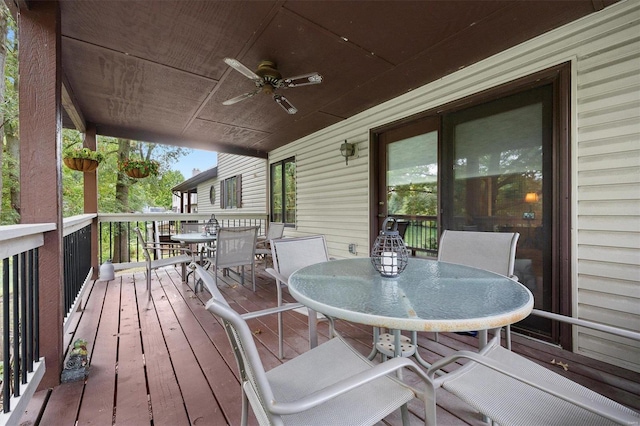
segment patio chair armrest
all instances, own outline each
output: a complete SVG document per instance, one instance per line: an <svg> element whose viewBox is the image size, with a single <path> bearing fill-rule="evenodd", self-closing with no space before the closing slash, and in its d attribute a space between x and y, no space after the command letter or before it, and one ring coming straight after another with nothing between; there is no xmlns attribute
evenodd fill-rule
<svg viewBox="0 0 640 426"><path fill-rule="evenodd" d="M302 303L287 303L280 306L246 313L241 315L242 318L246 320L248 319L252 319L272 314L305 307Z"/></svg>
<svg viewBox="0 0 640 426"><path fill-rule="evenodd" d="M270 411L281 415L294 414L315 407L356 388L364 384L389 375L404 368L408 368L414 372L429 386L433 389L433 385L431 380L427 376L422 369L410 359L397 357L376 365L371 368L353 375L302 398L295 401L284 403L281 402L276 405L270 405ZM422 395L422 392L404 383L407 386L414 390L415 395Z"/></svg>
<svg viewBox="0 0 640 426"><path fill-rule="evenodd" d="M497 338L497 334L496 337L492 338L482 349L479 353L477 353L466 351L458 351L450 355L440 359L431 364L431 366L427 369L426 374L433 380L437 372L447 365L455 362L462 358L463 359L469 358L468 353L470 353L476 356L484 356L490 349L498 344Z"/></svg>
<svg viewBox="0 0 640 426"><path fill-rule="evenodd" d="M190 248L186 247L182 247L176 244L170 243L161 243L147 242L143 247L146 249L153 250L176 251L183 252L191 254L192 252Z"/></svg>
<svg viewBox="0 0 640 426"><path fill-rule="evenodd" d="M185 254L192 255L192 251L188 248L184 247L172 246L160 246L156 244L158 243L148 243L148 244L144 246L144 249L152 250L169 251L185 253Z"/></svg>
<svg viewBox="0 0 640 426"><path fill-rule="evenodd" d="M634 340L635 341L640 342L640 333L629 329L625 329L591 321L575 318L536 309L532 309L531 315L537 316L545 318L591 329Z"/></svg>
<svg viewBox="0 0 640 426"><path fill-rule="evenodd" d="M277 280L286 285L288 284L288 278L287 278L272 268L266 268L265 271Z"/></svg>

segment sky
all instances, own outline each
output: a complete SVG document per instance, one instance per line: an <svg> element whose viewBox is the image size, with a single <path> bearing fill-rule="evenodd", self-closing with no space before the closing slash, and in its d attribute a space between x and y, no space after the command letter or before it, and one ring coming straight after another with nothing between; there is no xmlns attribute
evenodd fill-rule
<svg viewBox="0 0 640 426"><path fill-rule="evenodd" d="M186 180L192 177L192 170L197 167L202 172L217 166L217 152L212 151L192 150L192 153L186 156L180 158L176 164L171 168L174 170L180 171Z"/></svg>

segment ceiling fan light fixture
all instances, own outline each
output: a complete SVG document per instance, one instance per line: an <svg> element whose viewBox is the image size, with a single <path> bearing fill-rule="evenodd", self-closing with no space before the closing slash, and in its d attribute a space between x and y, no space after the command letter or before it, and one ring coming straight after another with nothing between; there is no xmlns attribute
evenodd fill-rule
<svg viewBox="0 0 640 426"><path fill-rule="evenodd" d="M275 94L274 96L273 94L273 99L289 114L293 114L297 113L297 109L284 97L280 95Z"/></svg>

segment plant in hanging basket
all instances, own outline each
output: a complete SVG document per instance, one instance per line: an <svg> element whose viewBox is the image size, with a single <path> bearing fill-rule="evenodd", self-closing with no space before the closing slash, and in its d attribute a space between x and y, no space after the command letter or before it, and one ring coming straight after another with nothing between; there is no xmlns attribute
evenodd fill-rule
<svg viewBox="0 0 640 426"><path fill-rule="evenodd" d="M80 148L76 147L68 149L63 152L63 161L67 167L73 170L88 172L92 172L98 167L99 163L103 161L104 157L102 154L85 147L86 148Z"/></svg>
<svg viewBox="0 0 640 426"><path fill-rule="evenodd" d="M150 174L154 175L158 174L159 167L159 163L155 160L151 160L133 159L129 158L119 163L118 166L119 170L125 173L130 177L135 178L143 178L149 176Z"/></svg>

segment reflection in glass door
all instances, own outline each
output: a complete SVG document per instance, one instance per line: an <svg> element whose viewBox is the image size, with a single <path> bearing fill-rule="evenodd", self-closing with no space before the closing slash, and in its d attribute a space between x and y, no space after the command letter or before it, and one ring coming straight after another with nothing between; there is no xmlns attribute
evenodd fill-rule
<svg viewBox="0 0 640 426"><path fill-rule="evenodd" d="M550 252L550 226L544 195L548 193L548 166L545 162L544 152L551 145L551 86L547 86L504 98L448 115L445 119L444 132L445 137L444 146L453 166L449 172L447 198L445 205L444 229L467 230L490 232L520 232L514 275L534 294L536 308L550 310L552 305L552 294L545 256ZM531 325L538 332L546 333L542 324Z"/></svg>
<svg viewBox="0 0 640 426"><path fill-rule="evenodd" d="M413 255L437 255L438 232L437 225L438 197L438 131L433 129L436 120L425 120L416 124L385 132L380 135L380 145L381 167L378 184L381 191L379 195L378 226L382 226L382 221L388 216L395 217L399 224L399 230L407 245L412 251Z"/></svg>

